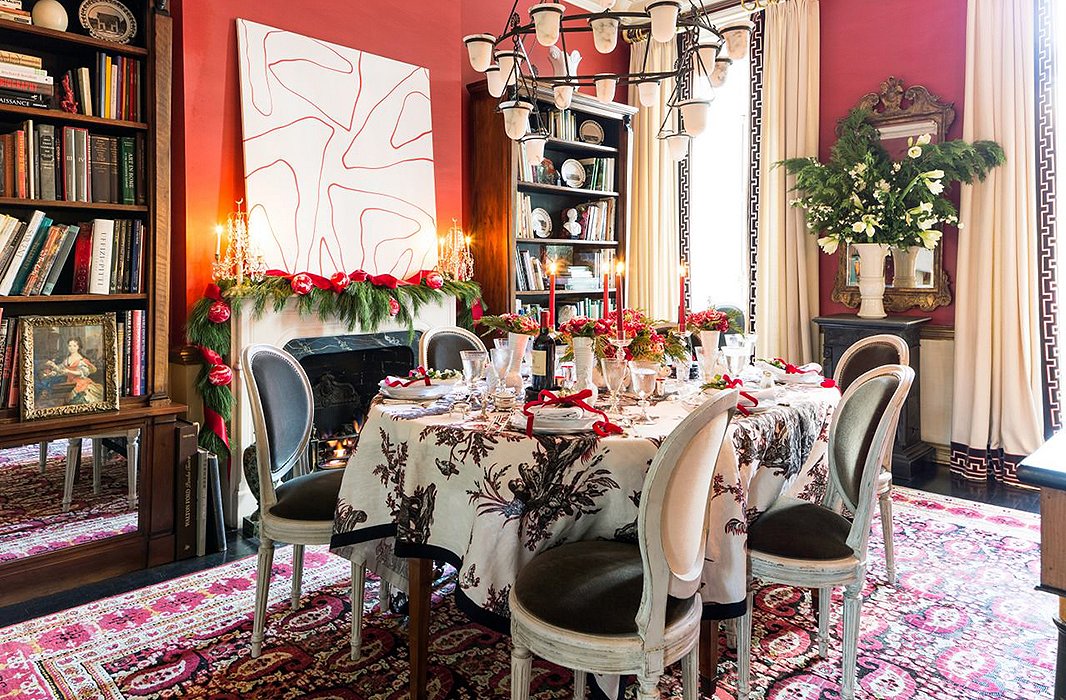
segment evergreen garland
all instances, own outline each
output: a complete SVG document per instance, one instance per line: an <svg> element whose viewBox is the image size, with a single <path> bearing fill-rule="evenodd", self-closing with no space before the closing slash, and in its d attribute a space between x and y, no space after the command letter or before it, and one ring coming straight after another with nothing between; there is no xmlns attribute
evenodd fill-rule
<svg viewBox="0 0 1066 700"><path fill-rule="evenodd" d="M219 455L230 452L222 436L228 434L234 399L229 380L219 385L211 381L212 370L217 366L211 359L224 359L231 349L231 307L242 307L259 319L268 307L279 313L292 297L296 296L296 308L301 315L341 321L350 330L376 331L382 324L395 318L398 323L407 327L412 336L414 319L425 304L452 296L460 302L459 319L472 318L471 310L481 297L478 283L444 278L441 286L435 289L425 283L390 286L373 284L370 280L350 283L340 291L313 287L305 294L296 294L288 277L268 277L259 282L246 282L240 285L232 280L223 281L216 287L209 287L207 293L194 304L186 329L187 341L201 349L205 360L195 383L203 401L206 420L199 437L199 445ZM227 307L212 317L212 307L218 308L220 302ZM398 306L394 316L392 307L394 301ZM213 425L211 414L219 416ZM221 371L226 376L228 366Z"/></svg>

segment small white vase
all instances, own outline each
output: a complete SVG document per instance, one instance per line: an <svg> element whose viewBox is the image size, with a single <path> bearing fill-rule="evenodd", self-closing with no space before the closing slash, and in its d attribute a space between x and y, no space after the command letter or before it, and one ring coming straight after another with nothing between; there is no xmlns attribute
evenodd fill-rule
<svg viewBox="0 0 1066 700"><path fill-rule="evenodd" d="M884 309L883 300L885 290L884 261L889 249L888 245L873 243L852 243L860 258L859 287L861 302L858 314L859 318L883 318L887 315Z"/></svg>
<svg viewBox="0 0 1066 700"><path fill-rule="evenodd" d="M574 391L579 392L587 389L591 391L592 395L586 402L593 406L598 398L598 388L594 379L595 357L593 338L575 337L573 341L573 346L575 373Z"/></svg>
<svg viewBox="0 0 1066 700"><path fill-rule="evenodd" d="M891 248L894 272L892 284L893 288L900 289L914 288L917 286L916 271L917 257L922 248L918 246L911 246L903 249Z"/></svg>
<svg viewBox="0 0 1066 700"><path fill-rule="evenodd" d="M31 15L31 20L33 25L58 31L66 31L68 24L68 17L67 12L63 5L57 0L38 0L33 7Z"/></svg>
<svg viewBox="0 0 1066 700"><path fill-rule="evenodd" d="M699 333L702 352L702 366L704 381L709 381L716 374L715 370L720 340L720 331L709 331L701 330Z"/></svg>
<svg viewBox="0 0 1066 700"><path fill-rule="evenodd" d="M523 380L521 374L521 368L526 349L530 336L523 334L512 332L508 334L508 343L512 353L510 367L505 380L505 384L508 388L515 389L521 392L524 386Z"/></svg>

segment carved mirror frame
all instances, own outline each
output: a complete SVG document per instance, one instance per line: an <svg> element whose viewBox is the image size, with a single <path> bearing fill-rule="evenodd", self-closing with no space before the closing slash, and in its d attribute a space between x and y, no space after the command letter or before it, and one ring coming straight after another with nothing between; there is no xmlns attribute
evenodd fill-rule
<svg viewBox="0 0 1066 700"><path fill-rule="evenodd" d="M871 112L870 122L880 131L882 139L912 136L930 133L935 143L943 142L956 116L953 104L943 102L923 86L917 85L905 88L902 80L893 76L882 83L879 92L866 94L856 106ZM916 307L926 312L952 303L950 281L943 264L943 241L933 250L933 285L926 288L898 288L886 287L884 298L885 309L891 312L905 311ZM858 285L847 285L849 256L845 247L838 255L838 270L831 298L851 308L859 307L861 300Z"/></svg>

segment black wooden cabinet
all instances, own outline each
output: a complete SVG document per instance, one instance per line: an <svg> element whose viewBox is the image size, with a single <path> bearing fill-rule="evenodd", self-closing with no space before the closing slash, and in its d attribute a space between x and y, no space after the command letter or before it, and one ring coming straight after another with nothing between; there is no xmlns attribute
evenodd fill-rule
<svg viewBox="0 0 1066 700"><path fill-rule="evenodd" d="M893 458L893 476L898 480L909 481L934 467L931 458L934 448L921 441L920 383L919 379L921 372L920 327L930 319L918 317L888 317L881 319L863 319L849 313L815 318L814 322L821 328L823 339L823 355L822 362L826 376L832 376L839 360L847 348L859 340L873 335L890 334L901 337L908 344L910 353L910 366L914 369L916 377L907 400L903 408L895 439Z"/></svg>

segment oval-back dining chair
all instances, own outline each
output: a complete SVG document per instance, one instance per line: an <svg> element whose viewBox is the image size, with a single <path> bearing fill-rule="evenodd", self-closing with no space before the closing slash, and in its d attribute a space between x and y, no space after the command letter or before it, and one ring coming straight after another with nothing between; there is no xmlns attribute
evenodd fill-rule
<svg viewBox="0 0 1066 700"><path fill-rule="evenodd" d="M419 365L426 368L463 370L460 352L464 350L474 350L485 351L486 347L480 338L473 333L460 327L454 326L431 329L425 331L419 341Z"/></svg>
<svg viewBox="0 0 1066 700"><path fill-rule="evenodd" d="M305 545L329 544L332 536L335 510L344 469L310 472L279 484L298 464L306 464L314 407L311 385L303 368L292 355L274 346L260 344L247 346L242 353L242 376L246 384L252 412L258 465L260 506L258 568L252 641L252 658L260 656L264 639L275 542L292 543L293 572L291 606L295 611L299 603ZM360 653L364 587L366 566L353 561L351 567L351 604L352 608L351 657L357 659Z"/></svg>
<svg viewBox="0 0 1066 700"><path fill-rule="evenodd" d="M873 368L893 364L909 366L909 347L901 337L889 334L881 334L862 339L850 346L842 355L834 373L834 379L842 392L858 377ZM892 510L892 448L887 453L883 469L878 478L877 494L880 508L885 555L886 575L889 585L896 585L897 579L894 558ZM890 434L894 436L898 426L893 424Z"/></svg>
<svg viewBox="0 0 1066 700"><path fill-rule="evenodd" d="M638 674L640 699L658 698L657 683L666 666L682 659L684 698L695 700L698 690L698 646L702 605L698 593L705 557L707 507L714 470L738 396L736 391L724 391L695 410L674 429L658 450L644 482L638 510L638 544L609 541L580 541L555 547L539 554L521 570L509 597L513 648L511 684L513 700L528 699L532 654L575 670L574 698L584 698L586 673Z"/></svg>
<svg viewBox="0 0 1066 700"><path fill-rule="evenodd" d="M823 657L827 656L832 587L844 585L844 614L842 700L854 700L861 593L865 578L868 541L877 481L886 452L892 448L892 432L915 375L911 367L890 364L870 371L855 379L845 392L832 418L829 434L828 460L829 482L821 504L782 496L748 527L749 575L763 581L819 589L819 651ZM738 627L738 700L748 700L750 688L751 627L754 597L749 584L746 611ZM854 515L851 521L837 511L836 503Z"/></svg>

